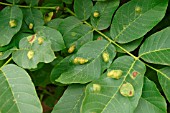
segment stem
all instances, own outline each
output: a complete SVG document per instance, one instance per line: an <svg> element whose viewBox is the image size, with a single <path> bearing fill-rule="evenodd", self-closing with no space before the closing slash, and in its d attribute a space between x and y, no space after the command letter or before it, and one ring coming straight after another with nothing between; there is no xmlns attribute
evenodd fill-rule
<svg viewBox="0 0 170 113"><path fill-rule="evenodd" d="M41 6L43 7L39 6L32 6L34 7L30 6L20 5L18 5L19 7L24 8L30 8L33 7L32 8L41 9L51 9L55 10L57 8L55 7L45 7ZM14 4L4 3L5 2L0 2L0 5L11 6L15 5Z"/></svg>
<svg viewBox="0 0 170 113"><path fill-rule="evenodd" d="M2 67L1 65L1 68L7 65L12 59L12 57L8 59L3 65Z"/></svg>

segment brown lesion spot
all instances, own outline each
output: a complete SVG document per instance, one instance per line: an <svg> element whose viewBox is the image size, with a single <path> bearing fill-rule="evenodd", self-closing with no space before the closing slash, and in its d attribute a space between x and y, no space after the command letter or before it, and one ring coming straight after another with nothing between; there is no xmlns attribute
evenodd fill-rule
<svg viewBox="0 0 170 113"><path fill-rule="evenodd" d="M36 35L30 35L32 36L28 36L27 39L30 44L31 44L35 41L36 37Z"/></svg>
<svg viewBox="0 0 170 113"><path fill-rule="evenodd" d="M136 78L138 74L137 70L136 72L135 70L132 74L133 77Z"/></svg>

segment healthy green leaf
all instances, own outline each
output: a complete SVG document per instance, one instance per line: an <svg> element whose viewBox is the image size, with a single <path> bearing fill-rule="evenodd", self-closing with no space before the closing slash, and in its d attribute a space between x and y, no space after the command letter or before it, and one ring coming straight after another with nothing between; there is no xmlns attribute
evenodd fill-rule
<svg viewBox="0 0 170 113"><path fill-rule="evenodd" d="M39 0L24 0L28 5L33 6L38 5Z"/></svg>
<svg viewBox="0 0 170 113"><path fill-rule="evenodd" d="M23 15L21 9L20 9L16 6L11 6L13 7L8 6L4 8L0 13L0 30L1 28L0 33L0 37L1 35L0 40L1 40L0 42L0 46L3 46L9 44L13 36L20 30L22 23ZM12 27L10 27L10 23L9 23L11 20Z"/></svg>
<svg viewBox="0 0 170 113"><path fill-rule="evenodd" d="M34 24L33 25L32 29L37 26L43 26L44 25L44 21L42 13L40 10L33 8L29 8L25 9L22 9L24 17L24 20L29 28L30 24Z"/></svg>
<svg viewBox="0 0 170 113"><path fill-rule="evenodd" d="M145 65L140 61L139 60L135 60L131 57L127 56L123 56L118 58L111 64L111 66L106 73L99 78L99 79L94 81L88 85L85 92L85 96L81 109L81 113L93 113L91 112L98 113L133 113L134 110L137 106L139 100L142 93L143 81L144 74L146 69L145 70ZM127 83L131 84L134 88L134 96L130 94L133 94L133 91L129 89L129 90L128 94L132 97L127 97L122 95L120 90L123 85L123 84ZM115 79L108 76L108 72L112 71L110 70L121 70L122 74L120 78L119 79ZM128 87L126 90L128 91Z"/></svg>
<svg viewBox="0 0 170 113"><path fill-rule="evenodd" d="M75 27L82 23L82 22L75 17L73 16L72 16L65 18L61 23L61 25L60 23L58 28L60 28L58 30L62 33L60 34L64 34L63 35Z"/></svg>
<svg viewBox="0 0 170 113"><path fill-rule="evenodd" d="M19 67L15 65L11 64L5 66L0 69L0 108L0 112L3 113L42 113L42 108L39 100L37 95L33 84L30 77L29 76L26 71Z"/></svg>
<svg viewBox="0 0 170 113"><path fill-rule="evenodd" d="M92 28L89 27L89 26L82 24L79 25L69 31L63 35L63 37L67 48L68 46L68 48L73 45L77 46L76 47L76 50L82 46L84 44L88 42L93 40L93 32Z"/></svg>
<svg viewBox="0 0 170 113"><path fill-rule="evenodd" d="M64 49L65 48L65 44L64 43L63 38L60 32L54 29L44 26L39 26L35 28L34 31L35 31L37 35L44 37L50 40L52 44L51 46L52 46L53 51L59 51Z"/></svg>
<svg viewBox="0 0 170 113"><path fill-rule="evenodd" d="M77 17L81 20L86 20L90 17L92 10L93 4L91 0L74 0L74 10Z"/></svg>
<svg viewBox="0 0 170 113"><path fill-rule="evenodd" d="M72 65L70 65L70 61L69 60L71 57L72 56L68 56L66 57L56 65L53 69L51 73L50 78L52 82L52 83L56 83L56 81L55 81L60 75L68 70Z"/></svg>
<svg viewBox="0 0 170 113"><path fill-rule="evenodd" d="M52 28L58 30L60 29L59 25L63 22L64 19L58 18L54 19L53 19L47 23L47 26Z"/></svg>
<svg viewBox="0 0 170 113"><path fill-rule="evenodd" d="M80 84L76 85L70 85L65 92L62 97L55 106L52 112L53 113L80 113L80 108L84 95L84 87L85 89L84 85L79 85Z"/></svg>
<svg viewBox="0 0 170 113"><path fill-rule="evenodd" d="M141 38L125 44L118 44L125 49L130 52L135 50L141 43L143 39L143 37ZM117 49L116 47L117 52L125 53L123 50L117 47Z"/></svg>
<svg viewBox="0 0 170 113"><path fill-rule="evenodd" d="M144 84L141 98L140 98L137 108L136 108L134 113L166 113L166 102L162 95L161 95L159 91L154 83L155 82L150 81L149 79L145 78L144 80Z"/></svg>
<svg viewBox="0 0 170 113"><path fill-rule="evenodd" d="M17 3L21 1L19 0L7 0L5 1L15 4L13 3Z"/></svg>
<svg viewBox="0 0 170 113"><path fill-rule="evenodd" d="M139 51L139 57L140 57L147 62L156 64L169 65L170 65L170 58L169 60L170 52L170 40L169 35L170 27L167 28L161 31L154 34L145 40L145 41L142 45Z"/></svg>
<svg viewBox="0 0 170 113"><path fill-rule="evenodd" d="M170 102L170 70L169 72L170 68L170 67L166 67L161 69L160 70L158 73L158 79L163 90L164 94L165 94L168 101Z"/></svg>
<svg viewBox="0 0 170 113"><path fill-rule="evenodd" d="M0 60L3 60L9 57L12 52L12 50L6 50L8 51L0 52Z"/></svg>
<svg viewBox="0 0 170 113"><path fill-rule="evenodd" d="M111 23L111 21L113 14L119 5L119 0L110 0L103 2L104 1L100 2L97 2L93 8L93 9L92 13L93 12L90 19L91 19L91 24L96 28L99 30L101 30L105 29L109 27ZM99 13L99 17L94 17L94 13L97 12Z"/></svg>
<svg viewBox="0 0 170 113"><path fill-rule="evenodd" d="M18 50L17 48L17 50L13 52L12 56L15 63L24 68L30 69L35 68L36 68L38 63L43 62L47 63L52 62L55 58L55 56L53 50L51 48L51 42L43 36L36 34L37 35L32 35L24 38L20 41L19 48Z"/></svg>
<svg viewBox="0 0 170 113"><path fill-rule="evenodd" d="M72 65L71 67L66 70L68 71L66 71L60 75L56 75L56 76L60 76L58 77L60 78L56 79L56 82L59 82L64 84L79 83L86 83L98 78L105 69L109 67L112 61L116 54L115 49L115 47L108 42L104 40L99 40L101 41L92 41L87 43L82 46L74 56L70 58L70 65ZM84 64L80 65L81 64L75 64L73 63L75 58L83 58L88 60L88 62ZM104 62L102 56L104 52L106 52L110 55L109 56L108 62Z"/></svg>
<svg viewBox="0 0 170 113"><path fill-rule="evenodd" d="M168 3L168 0L162 0L160 3L160 0L131 0L131 1L119 8L114 17L113 20L111 27L111 36L116 42L121 43L127 43L142 37L143 36L150 30L160 21L161 21L165 14Z"/></svg>

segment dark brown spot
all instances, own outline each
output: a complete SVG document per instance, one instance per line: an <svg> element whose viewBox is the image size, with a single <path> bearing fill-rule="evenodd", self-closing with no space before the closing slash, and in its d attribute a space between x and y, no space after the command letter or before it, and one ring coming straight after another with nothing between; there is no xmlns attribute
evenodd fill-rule
<svg viewBox="0 0 170 113"><path fill-rule="evenodd" d="M132 73L133 77L136 77L138 73L138 71L137 73L136 71Z"/></svg>
<svg viewBox="0 0 170 113"><path fill-rule="evenodd" d="M30 43L34 40L35 36L34 34L29 41Z"/></svg>
<svg viewBox="0 0 170 113"><path fill-rule="evenodd" d="M129 93L130 97L132 95L132 91L130 91Z"/></svg>

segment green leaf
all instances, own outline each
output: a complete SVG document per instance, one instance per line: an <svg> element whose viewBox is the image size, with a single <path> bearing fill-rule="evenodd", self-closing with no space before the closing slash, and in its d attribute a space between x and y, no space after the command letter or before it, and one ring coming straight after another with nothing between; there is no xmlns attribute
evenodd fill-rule
<svg viewBox="0 0 170 113"><path fill-rule="evenodd" d="M29 76L26 71L21 68L17 66L12 64L9 64L1 68L0 73L0 112L3 113L42 113L42 108L39 100L37 95L33 84L30 77Z"/></svg>
<svg viewBox="0 0 170 113"><path fill-rule="evenodd" d="M38 63L43 62L47 63L52 62L55 58L55 56L53 50L51 48L51 42L49 40L42 36L37 34L38 35L33 35L26 37L25 37L21 40L19 45L19 49L17 49L17 50L13 52L12 56L15 63L24 68L30 69L35 68L36 68ZM43 42L42 41L40 45L39 38L42 38Z"/></svg>
<svg viewBox="0 0 170 113"><path fill-rule="evenodd" d="M44 21L42 13L40 10L33 8L24 8L22 9L24 17L24 21L25 21L28 27L30 27L28 26L32 23L33 24L33 28L37 26L40 26L44 25Z"/></svg>
<svg viewBox="0 0 170 113"><path fill-rule="evenodd" d="M137 105L142 93L143 81L144 74L146 69L144 63L138 60L134 60L132 57L126 56L121 56L114 61L108 71L97 80L96 80L91 83L86 87L85 96L81 109L82 113L93 113L91 112L98 113L133 113L134 109L138 106ZM130 83L134 88L134 93L135 94L130 97L123 96L120 91L121 88L124 83ZM109 72L112 70L120 70L122 71L122 75L120 79L113 79L115 78L108 77L107 72ZM130 90L130 93L132 93L132 90Z"/></svg>
<svg viewBox="0 0 170 113"><path fill-rule="evenodd" d="M81 20L86 20L90 17L92 10L93 4L91 0L74 0L74 10L77 17Z"/></svg>
<svg viewBox="0 0 170 113"><path fill-rule="evenodd" d="M13 50L6 50L8 51L0 52L0 60L3 60L9 57L11 54Z"/></svg>
<svg viewBox="0 0 170 113"><path fill-rule="evenodd" d="M140 98L137 108L136 108L134 113L166 113L166 102L162 95L161 95L159 91L154 83L155 82L150 81L149 79L145 78L144 80L144 84L141 98Z"/></svg>
<svg viewBox="0 0 170 113"><path fill-rule="evenodd" d="M19 3L21 1L19 0L6 0L6 1L14 4L15 3Z"/></svg>
<svg viewBox="0 0 170 113"><path fill-rule="evenodd" d="M58 102L55 106L52 112L53 113L80 113L80 109L81 103L83 99L84 95L84 87L85 89L84 85L70 85L64 93L60 100Z"/></svg>
<svg viewBox="0 0 170 113"><path fill-rule="evenodd" d="M80 48L82 45L88 42L93 40L93 32L92 28L89 27L89 26L82 24L81 24L77 26L69 31L70 32L65 33L63 37L66 45L67 48L68 46L68 48L73 45L76 45L76 49Z"/></svg>
<svg viewBox="0 0 170 113"><path fill-rule="evenodd" d="M131 0L131 1L119 8L114 17L113 20L111 27L111 36L116 42L121 43L127 43L142 37L143 36L150 30L159 22L161 21L165 14L168 3L168 0L162 0L160 3L160 0Z"/></svg>
<svg viewBox="0 0 170 113"><path fill-rule="evenodd" d="M79 83L86 83L98 78L105 69L109 67L112 61L116 54L115 49L115 47L108 42L104 40L99 40L101 41L92 41L87 43L82 46L81 47L75 55L70 58L70 63L71 67L68 68L67 71L66 71L59 76L60 75L55 75L60 77L59 78L55 80L57 81L55 82L59 82L64 84ZM88 60L88 62L82 65L75 64L74 65L73 60L78 57L83 58ZM104 62L102 55L105 51L106 52L109 54L109 58L108 62ZM59 67L62 68L64 67Z"/></svg>
<svg viewBox="0 0 170 113"><path fill-rule="evenodd" d="M47 23L47 26L52 28L58 30L60 29L59 25L63 22L64 19L58 18L54 19L53 19Z"/></svg>
<svg viewBox="0 0 170 113"><path fill-rule="evenodd" d="M134 41L124 44L118 44L125 49L130 52L135 50L141 43L143 39L143 36L142 38L134 40ZM125 53L123 50L117 47L116 48L117 53L118 52Z"/></svg>
<svg viewBox="0 0 170 113"><path fill-rule="evenodd" d="M93 12L90 19L91 19L91 22L92 26L93 26L99 30L101 30L105 29L109 27L111 23L111 21L113 14L119 5L119 0L110 0L109 2L109 0L104 2L103 1L101 2L97 2L93 8L93 9L92 13ZM93 14L94 12L98 12L99 13L99 17L94 17Z"/></svg>
<svg viewBox="0 0 170 113"><path fill-rule="evenodd" d="M39 0L24 0L27 4L31 6L35 6L36 5L37 7Z"/></svg>
<svg viewBox="0 0 170 113"><path fill-rule="evenodd" d="M56 83L56 81L55 81L60 75L68 70L72 65L70 65L70 61L68 60L72 57L70 56L65 57L63 60L62 60L56 65L55 66L52 71L50 77L50 78L52 82L52 83Z"/></svg>
<svg viewBox="0 0 170 113"><path fill-rule="evenodd" d="M37 34L40 36L44 37L50 40L52 44L53 45L51 45L53 50L55 51L59 51L64 49L65 47L64 41L62 36L60 32L56 30L49 27L43 26L39 26L34 29L34 30L36 33Z"/></svg>
<svg viewBox="0 0 170 113"><path fill-rule="evenodd" d="M75 27L82 23L82 22L75 17L73 16L72 16L65 18L61 23L60 25L59 23L59 29L58 30L62 33L60 34L64 34L63 35Z"/></svg>
<svg viewBox="0 0 170 113"><path fill-rule="evenodd" d="M170 88L169 90L170 86L170 71L169 73L170 67L166 67L161 69L160 68L160 72L159 70L157 74L158 74L158 79L162 88L165 95L168 101L170 102Z"/></svg>
<svg viewBox="0 0 170 113"><path fill-rule="evenodd" d="M67 4L72 4L73 0L61 0Z"/></svg>
<svg viewBox="0 0 170 113"><path fill-rule="evenodd" d="M170 58L169 60L170 52L170 40L169 35L170 27L169 27L165 29L152 35L146 39L144 43L142 45L139 51L139 57L140 57L147 62L156 64L169 65L170 65Z"/></svg>
<svg viewBox="0 0 170 113"><path fill-rule="evenodd" d="M0 30L1 28L0 33L0 37L1 35L0 40L1 40L0 42L0 46L3 46L9 44L13 36L20 30L22 23L23 15L21 9L20 9L16 6L11 6L13 7L8 6L4 8L0 13ZM15 21L16 26L10 27L10 23L9 25L10 20L13 21Z"/></svg>

